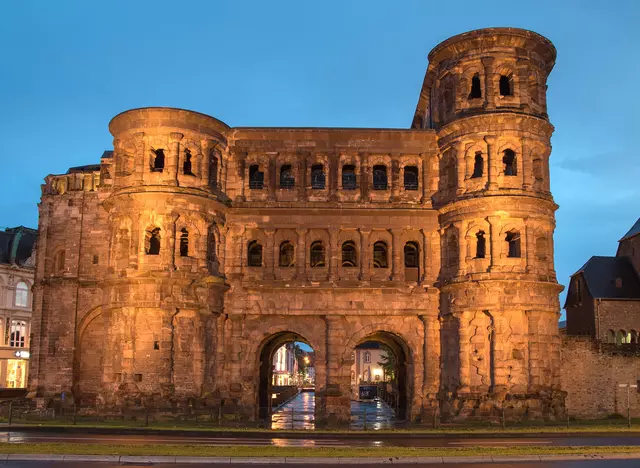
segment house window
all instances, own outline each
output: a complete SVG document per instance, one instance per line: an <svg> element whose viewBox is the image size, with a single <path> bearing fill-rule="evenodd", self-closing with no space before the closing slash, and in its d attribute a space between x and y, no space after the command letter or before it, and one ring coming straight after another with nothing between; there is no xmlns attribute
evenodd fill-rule
<svg viewBox="0 0 640 468"><path fill-rule="evenodd" d="M251 165L249 169L249 189L263 189L264 185L264 172L260 171L259 165Z"/></svg>
<svg viewBox="0 0 640 468"><path fill-rule="evenodd" d="M512 81L510 77L509 76L501 75L499 81L499 92L501 96L510 96L513 94L512 85Z"/></svg>
<svg viewBox="0 0 640 468"><path fill-rule="evenodd" d="M369 351L365 351L364 356L364 362L366 363L370 363L371 361L371 353Z"/></svg>
<svg viewBox="0 0 640 468"><path fill-rule="evenodd" d="M154 228L150 231L147 231L145 236L146 244L146 255L159 255L160 249L160 240L161 242L160 233L160 228Z"/></svg>
<svg viewBox="0 0 640 468"><path fill-rule="evenodd" d="M342 188L345 190L356 190L356 181L355 166L351 165L344 165L342 169Z"/></svg>
<svg viewBox="0 0 640 468"><path fill-rule="evenodd" d="M485 258L486 254L486 243L485 232L483 231L479 231L476 235L476 254L475 258Z"/></svg>
<svg viewBox="0 0 640 468"><path fill-rule="evenodd" d="M262 267L262 246L256 240L249 242L248 247L248 266L253 267Z"/></svg>
<svg viewBox="0 0 640 468"><path fill-rule="evenodd" d="M419 252L417 243L413 242L407 242L404 247L404 263L406 268L419 268Z"/></svg>
<svg viewBox="0 0 640 468"><path fill-rule="evenodd" d="M506 233L505 241L507 242L508 252L507 250L508 255L507 256L511 258L521 258L521 252L520 233L514 230Z"/></svg>
<svg viewBox="0 0 640 468"><path fill-rule="evenodd" d="M373 190L387 190L387 173L386 166L382 165L376 165L373 169Z"/></svg>
<svg viewBox="0 0 640 468"><path fill-rule="evenodd" d="M323 165L319 164L320 165L313 165L311 169L311 185L312 189L322 190L325 189L326 179L325 177Z"/></svg>
<svg viewBox="0 0 640 468"><path fill-rule="evenodd" d="M190 151L191 150L185 149L184 152L183 173L186 175L194 175L192 171L192 155Z"/></svg>
<svg viewBox="0 0 640 468"><path fill-rule="evenodd" d="M279 267L284 268L289 268L294 267L294 255L295 251L293 246L290 241L285 241L280 244L279 255Z"/></svg>
<svg viewBox="0 0 640 468"><path fill-rule="evenodd" d="M373 250L373 264L374 268L388 268L387 247L386 242L379 241L374 243Z"/></svg>
<svg viewBox="0 0 640 468"><path fill-rule="evenodd" d="M481 178L483 175L484 164L484 160L481 152L476 152L474 159L474 166L473 173L471 177L472 178Z"/></svg>
<svg viewBox="0 0 640 468"><path fill-rule="evenodd" d="M28 307L28 289L29 291L28 285L24 282L20 282L16 285L15 296L15 307Z"/></svg>
<svg viewBox="0 0 640 468"><path fill-rule="evenodd" d="M10 347L25 348L25 338L27 333L26 331L27 325L26 321L16 320L11 320L10 339L9 343Z"/></svg>
<svg viewBox="0 0 640 468"><path fill-rule="evenodd" d="M352 241L347 241L342 244L342 264L341 262L342 267L357 267L357 253L355 243Z"/></svg>
<svg viewBox="0 0 640 468"><path fill-rule="evenodd" d="M515 151L508 149L503 152L504 176L517 176L516 156Z"/></svg>
<svg viewBox="0 0 640 468"><path fill-rule="evenodd" d="M468 99L477 99L482 97L480 78L478 73L474 74L471 80L471 89L469 94Z"/></svg>
<svg viewBox="0 0 640 468"><path fill-rule="evenodd" d="M281 166L280 175L280 189L290 189L294 188L295 184L295 178L293 173L292 166L288 164Z"/></svg>
<svg viewBox="0 0 640 468"><path fill-rule="evenodd" d="M182 227L181 231L179 248L180 250L180 256L185 257L189 256L189 234L187 229Z"/></svg>
<svg viewBox="0 0 640 468"><path fill-rule="evenodd" d="M405 190L409 191L409 190L413 191L418 190L418 168L415 166L406 166L404 169L404 186Z"/></svg>
<svg viewBox="0 0 640 468"><path fill-rule="evenodd" d="M326 266L325 261L325 249L323 243L320 241L316 241L311 244L310 253L310 266L313 268L320 268Z"/></svg>
<svg viewBox="0 0 640 468"><path fill-rule="evenodd" d="M152 170L154 172L162 172L164 168L165 160L164 150L162 149L158 149L153 151L154 155L154 158Z"/></svg>

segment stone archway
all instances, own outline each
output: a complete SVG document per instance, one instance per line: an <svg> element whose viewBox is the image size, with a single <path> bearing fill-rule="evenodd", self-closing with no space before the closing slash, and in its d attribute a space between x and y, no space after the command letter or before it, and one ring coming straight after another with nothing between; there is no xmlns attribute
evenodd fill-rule
<svg viewBox="0 0 640 468"><path fill-rule="evenodd" d="M76 357L76 384L74 389L74 393L79 403L94 404L102 390L104 335L105 337L104 322L101 308L97 308L86 315L82 320L78 327L78 347Z"/></svg>

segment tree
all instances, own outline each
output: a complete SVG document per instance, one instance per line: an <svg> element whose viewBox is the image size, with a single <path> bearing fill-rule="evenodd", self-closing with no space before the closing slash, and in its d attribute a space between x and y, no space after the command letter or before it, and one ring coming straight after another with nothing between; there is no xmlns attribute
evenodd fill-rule
<svg viewBox="0 0 640 468"><path fill-rule="evenodd" d="M377 363L378 365L382 367L385 375L389 380L394 380L395 378L396 359L394 354L388 346L381 344L381 348L383 352L381 356L382 361Z"/></svg>

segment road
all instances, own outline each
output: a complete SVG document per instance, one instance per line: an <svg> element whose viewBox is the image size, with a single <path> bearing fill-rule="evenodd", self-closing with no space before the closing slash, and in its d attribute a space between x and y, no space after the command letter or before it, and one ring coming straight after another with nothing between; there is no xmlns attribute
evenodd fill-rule
<svg viewBox="0 0 640 468"><path fill-rule="evenodd" d="M444 466L462 468L638 468L638 460L598 460L596 461L556 462L532 463L464 463L443 465L439 464L392 464L397 468L432 468ZM128 464L124 465L107 463L90 463L84 462L80 463L58 462L0 462L0 468L82 468L86 467L99 468L108 468L126 466L130 468L140 468L151 466L158 468L192 468L205 465L181 464L158 464L150 465ZM246 464L225 465L237 468L289 468L293 465L275 464L261 465L252 463ZM327 464L305 464L305 468L337 468L346 466L338 464L333 465ZM390 465L367 465L372 467L379 466L392 466ZM226 466L217 464L214 466Z"/></svg>
<svg viewBox="0 0 640 468"><path fill-rule="evenodd" d="M474 446L497 447L509 447L526 445L533 446L623 446L640 445L640 434L571 436L557 435L531 436L521 435L486 435L482 436L464 435L437 436L404 434L400 437L380 435L373 432L362 437L306 434L298 434L290 438L274 437L267 433L244 435L240 433L230 437L203 433L197 436L172 434L155 435L135 434L93 434L85 432L73 432L69 433L48 431L6 431L0 431L0 442L23 443L45 442L142 445L149 444L181 444L211 446L238 446L323 447L389 447L393 446L408 447L463 447Z"/></svg>

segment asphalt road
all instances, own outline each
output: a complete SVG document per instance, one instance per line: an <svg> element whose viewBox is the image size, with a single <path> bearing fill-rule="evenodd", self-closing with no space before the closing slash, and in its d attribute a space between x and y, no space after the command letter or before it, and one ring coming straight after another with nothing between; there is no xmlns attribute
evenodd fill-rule
<svg viewBox="0 0 640 468"><path fill-rule="evenodd" d="M485 464L471 463L449 464L445 465L439 464L393 464L392 466L399 468L432 468L444 466L462 468L615 468L638 468L638 460L600 460L596 461L559 462L529 463L493 463ZM140 468L151 466L158 468L192 468L200 466L213 466L215 465L171 464L146 465L132 464L89 463L49 462L0 462L0 468L82 468L86 467L101 468L106 468L127 466L129 468ZM290 468L291 465L270 464L266 465L250 464L235 464L229 465L238 468ZM307 468L340 468L347 465L311 464L303 464ZM390 465L377 465L381 467ZM216 464L215 466L226 466ZM376 465L367 465L372 467Z"/></svg>
<svg viewBox="0 0 640 468"><path fill-rule="evenodd" d="M640 445L640 434L600 435L576 436L572 435L516 436L508 435L475 436L461 435L437 436L387 437L373 433L361 438L330 436L315 437L310 433L308 437L282 438L270 437L268 433L261 437L253 435L249 437L239 434L233 437L224 437L214 434L205 434L194 436L173 434L159 435L131 434L97 434L74 432L30 431L0 431L0 442L21 443L51 442L107 444L128 444L135 445L158 444L181 444L211 446L269 446L292 447L389 447L393 446L412 447L457 447L480 446L490 447L537 446L623 446Z"/></svg>

